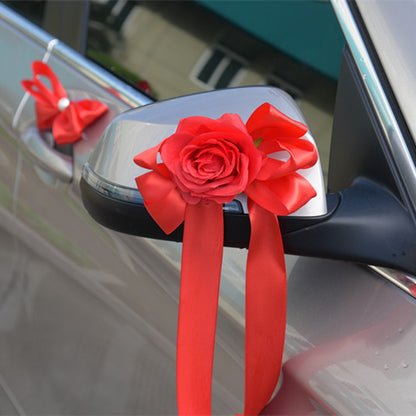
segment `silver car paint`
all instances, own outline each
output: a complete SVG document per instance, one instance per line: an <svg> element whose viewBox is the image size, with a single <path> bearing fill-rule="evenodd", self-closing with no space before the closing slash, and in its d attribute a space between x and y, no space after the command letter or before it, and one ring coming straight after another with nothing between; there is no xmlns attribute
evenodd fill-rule
<svg viewBox="0 0 416 416"><path fill-rule="evenodd" d="M75 149L74 180L71 186L63 184L35 166L26 155L19 136L34 120L32 100L24 106L17 129L10 128L23 94L19 85L21 79L30 77L30 61L43 58L47 49L15 28L23 24L26 32L32 32L32 26L20 20L12 28L6 21L15 18L1 6L0 37L0 56L4 57L0 85L1 150L0 155L1 201L0 252L0 414L172 414L176 413L175 394L175 343L179 272L178 268L180 245L125 236L103 229L86 214L80 201L77 183L82 162L98 137L92 132ZM342 262L288 257L288 314L287 337L281 389L264 414L304 414L307 405L309 414L415 414L413 395L416 373L414 357L416 311L413 299L364 267ZM218 328L213 402L215 414L231 414L242 409L243 385L243 283L244 251L226 249ZM109 100L116 107L127 107L85 75L85 68L93 74L97 68L72 52L79 69L62 58L68 49L58 44L49 61L68 88L81 89ZM97 79L102 83L103 71Z"/></svg>

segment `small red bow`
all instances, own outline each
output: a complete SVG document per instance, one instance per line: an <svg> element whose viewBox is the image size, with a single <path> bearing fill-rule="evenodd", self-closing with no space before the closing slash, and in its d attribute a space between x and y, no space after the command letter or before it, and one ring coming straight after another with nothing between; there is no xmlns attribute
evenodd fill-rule
<svg viewBox="0 0 416 416"><path fill-rule="evenodd" d="M58 145L72 144L80 139L84 129L107 111L107 106L96 100L83 100L75 102L69 100L65 90L53 71L46 63L39 61L32 62L33 80L23 80L21 83L24 89L36 99L35 108L37 120L37 126L41 129L47 129L52 127L52 132L55 140ZM38 77L45 76L50 82L52 90L47 87Z"/></svg>

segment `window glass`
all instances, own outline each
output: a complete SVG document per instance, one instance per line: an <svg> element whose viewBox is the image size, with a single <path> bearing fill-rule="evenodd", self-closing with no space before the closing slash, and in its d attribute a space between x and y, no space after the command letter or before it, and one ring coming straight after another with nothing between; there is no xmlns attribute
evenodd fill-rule
<svg viewBox="0 0 416 416"><path fill-rule="evenodd" d="M276 86L288 92L297 100L306 117L319 146L325 172L329 155L329 143L332 126L332 115L336 86L336 78L317 70L246 31L242 26L220 16L198 1L156 1L93 0L91 4L87 52L88 56L157 100L219 88L264 84ZM300 28L294 28L295 35L289 33L285 36L295 36Z"/></svg>
<svg viewBox="0 0 416 416"><path fill-rule="evenodd" d="M2 0L2 4L3 3L20 14L27 19L38 26L42 26L42 24L45 8L45 0L18 0L20 1L12 0Z"/></svg>
<svg viewBox="0 0 416 416"><path fill-rule="evenodd" d="M375 47L379 58L387 75L389 81L414 140L416 140L416 111L414 103L414 99L416 92L416 85L415 72L416 68L415 41L415 29L414 18L416 14L416 1L401 1L399 5L395 2L365 2L361 1L357 3L360 11Z"/></svg>

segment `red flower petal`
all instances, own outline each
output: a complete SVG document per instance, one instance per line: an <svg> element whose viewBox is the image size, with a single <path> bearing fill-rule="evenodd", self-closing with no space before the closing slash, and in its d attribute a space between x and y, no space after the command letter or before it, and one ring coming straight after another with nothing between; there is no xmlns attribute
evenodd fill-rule
<svg viewBox="0 0 416 416"><path fill-rule="evenodd" d="M225 114L217 120L206 117L197 116L184 118L178 123L177 132L188 133L194 136L197 136L207 132L218 131L239 133L243 132L247 135L247 130L245 125L238 114Z"/></svg>
<svg viewBox="0 0 416 416"><path fill-rule="evenodd" d="M282 137L290 137L297 138L301 137L306 133L308 129L305 125L290 118L285 115L268 103L265 103L257 108L250 117L246 124L247 130L252 136L254 141L265 136L265 131L271 128L276 129L276 133L278 134L277 138Z"/></svg>
<svg viewBox="0 0 416 416"><path fill-rule="evenodd" d="M159 144L142 152L134 157L134 162L138 165L144 168L153 170L157 170L157 155L159 151L161 144L160 142Z"/></svg>

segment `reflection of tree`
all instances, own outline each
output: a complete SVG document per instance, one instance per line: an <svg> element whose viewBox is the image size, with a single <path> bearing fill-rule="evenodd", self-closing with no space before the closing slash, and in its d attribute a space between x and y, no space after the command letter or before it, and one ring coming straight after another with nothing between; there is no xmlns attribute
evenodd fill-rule
<svg viewBox="0 0 416 416"><path fill-rule="evenodd" d="M87 56L106 68L128 83L147 94L154 95L154 91L152 91L148 82L141 77L136 73L126 68L122 63L122 52L124 45L122 33L122 26L132 11L141 2L133 1L118 1L96 2L92 1L90 11L90 19L88 25L88 39Z"/></svg>
<svg viewBox="0 0 416 416"><path fill-rule="evenodd" d="M122 28L123 24L130 14L133 9L143 1L129 0L130 1L119 0L112 0L104 2L98 1L92 1L90 8L90 20L100 22L109 28L117 32Z"/></svg>
<svg viewBox="0 0 416 416"><path fill-rule="evenodd" d="M3 1L7 6L13 9L34 23L38 26L41 26L43 18L45 7L45 0L18 0L20 1L12 0Z"/></svg>

